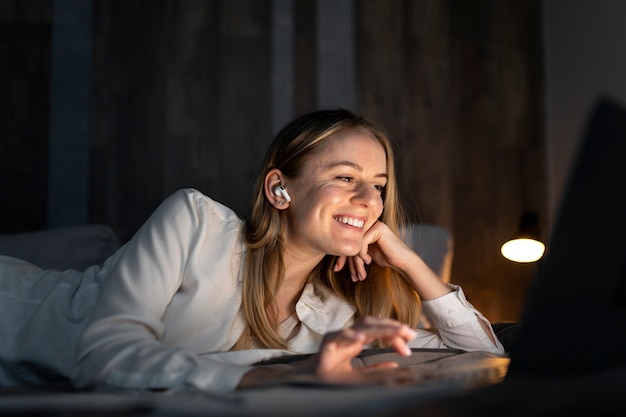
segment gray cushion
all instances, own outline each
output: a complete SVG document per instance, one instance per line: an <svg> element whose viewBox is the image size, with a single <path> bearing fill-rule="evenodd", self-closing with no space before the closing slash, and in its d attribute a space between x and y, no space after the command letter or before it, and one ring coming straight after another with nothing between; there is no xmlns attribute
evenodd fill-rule
<svg viewBox="0 0 626 417"><path fill-rule="evenodd" d="M44 269L57 269L61 270L70 269L83 270L92 265L101 265L121 244L119 237L110 227L104 225L92 224L86 225L14 234L0 234L0 255L5 255L23 259Z"/></svg>
<svg viewBox="0 0 626 417"><path fill-rule="evenodd" d="M443 282L450 282L450 273L453 254L453 240L451 234L448 229L442 226L433 224L412 224L404 230L404 241L415 251L421 256L424 261L433 271L439 275Z"/></svg>

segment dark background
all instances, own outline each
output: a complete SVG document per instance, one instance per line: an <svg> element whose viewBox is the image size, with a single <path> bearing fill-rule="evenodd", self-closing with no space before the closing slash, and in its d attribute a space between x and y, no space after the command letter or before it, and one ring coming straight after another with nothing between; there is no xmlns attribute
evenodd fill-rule
<svg viewBox="0 0 626 417"><path fill-rule="evenodd" d="M540 1L371 0L0 0L0 233L12 233L90 223L108 224L127 240L166 196L182 187L195 187L246 216L251 188L264 150L279 127L297 115L323 107L347 107L376 119L387 128L397 143L400 184L406 210L415 221L440 224L450 229L455 241L452 281L463 286L471 301L493 321L517 319L536 265L513 264L500 256L498 247L515 231L520 214L527 208L538 212L546 238L560 185L552 186L551 140L546 97L546 15L555 16L555 8Z"/></svg>

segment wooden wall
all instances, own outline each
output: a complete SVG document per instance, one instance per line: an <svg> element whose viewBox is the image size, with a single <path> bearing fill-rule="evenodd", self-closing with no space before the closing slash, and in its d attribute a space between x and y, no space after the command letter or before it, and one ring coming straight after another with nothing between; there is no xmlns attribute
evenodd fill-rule
<svg viewBox="0 0 626 417"><path fill-rule="evenodd" d="M271 139L269 70L270 66L269 22L271 9L259 1L172 1L153 2L95 2L94 74L93 103L92 185L91 208L92 220L117 226L125 237L132 234L165 196L182 187L196 187L245 214L251 186L264 149Z"/></svg>
<svg viewBox="0 0 626 417"><path fill-rule="evenodd" d="M405 205L412 215L423 221L443 224L452 230L455 243L452 280L462 285L472 301L488 316L506 320L515 319L522 306L526 289L536 266L509 263L499 253L499 247L515 229L521 212L526 208L536 210L545 220L545 161L544 99L540 3L535 1L473 1L419 1L363 2L358 14L359 61L359 107L384 123L398 142L401 168L405 176Z"/></svg>
<svg viewBox="0 0 626 417"><path fill-rule="evenodd" d="M46 227L48 150L49 103L51 47L51 4L50 0L32 1L26 6L24 2L1 0L0 6L0 234Z"/></svg>
<svg viewBox="0 0 626 417"><path fill-rule="evenodd" d="M350 0L352 7L342 9L353 40L351 51L354 109L384 123L398 144L398 160L405 206L414 219L448 226L456 239L451 280L462 285L473 303L493 321L517 319L535 266L512 264L500 257L499 246L516 228L519 215L526 209L534 209L545 219L545 149L540 1L375 0ZM137 0L125 1L92 0L90 111L88 116L89 159L86 172L88 217L79 221L106 223L114 227L124 238L131 236L163 198L180 187L196 187L245 215L251 186L264 149L275 131L276 90L284 85L272 78L277 74L275 51L276 7L282 4L292 29L289 61L291 99L285 113L295 115L319 108L320 66L326 62L319 52L320 33L329 23L319 15L321 0ZM71 8L72 0L0 0L0 181L0 234L44 228L48 225L47 163L51 91L50 61L55 5Z"/></svg>

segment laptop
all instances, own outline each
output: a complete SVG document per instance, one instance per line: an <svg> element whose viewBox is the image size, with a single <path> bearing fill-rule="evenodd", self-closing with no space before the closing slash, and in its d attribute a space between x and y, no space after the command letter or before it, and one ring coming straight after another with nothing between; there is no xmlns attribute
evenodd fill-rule
<svg viewBox="0 0 626 417"><path fill-rule="evenodd" d="M626 109L610 98L601 98L593 108L563 195L545 258L539 263L535 280L531 286L521 320L522 326L519 337L512 349L507 379L521 377L562 378L587 375L605 370L626 366L626 138Z"/></svg>

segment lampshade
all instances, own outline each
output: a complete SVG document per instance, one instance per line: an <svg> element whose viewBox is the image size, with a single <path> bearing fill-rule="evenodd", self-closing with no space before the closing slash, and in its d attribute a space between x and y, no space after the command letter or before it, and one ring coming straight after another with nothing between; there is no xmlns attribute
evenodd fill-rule
<svg viewBox="0 0 626 417"><path fill-rule="evenodd" d="M527 263L538 261L543 255L545 250L545 246L540 239L539 235L538 220L536 213L532 211L527 211L522 214L520 221L520 226L518 232L508 241L503 244L501 248L501 252L504 257L514 262Z"/></svg>

